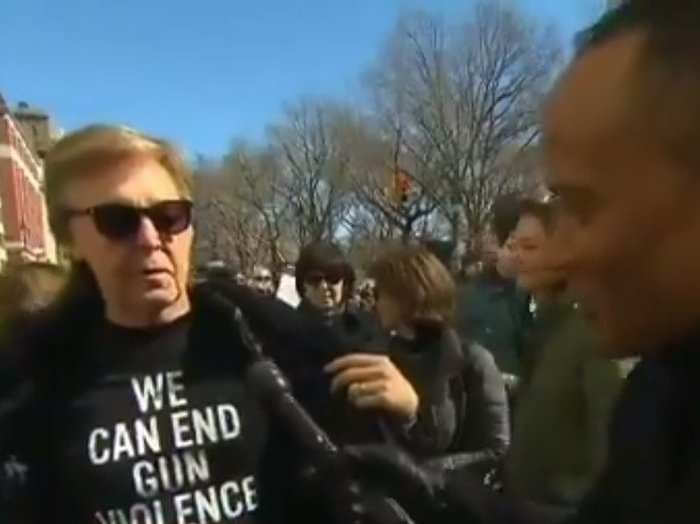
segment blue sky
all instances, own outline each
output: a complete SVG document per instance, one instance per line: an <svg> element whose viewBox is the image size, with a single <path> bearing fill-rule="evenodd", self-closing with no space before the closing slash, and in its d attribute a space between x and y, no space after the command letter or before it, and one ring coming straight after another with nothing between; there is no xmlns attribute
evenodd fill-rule
<svg viewBox="0 0 700 524"><path fill-rule="evenodd" d="M55 0L0 0L0 91L13 105L23 99L52 113L60 126L68 131L89 122L122 122L173 139L192 152L213 156L223 153L235 137L256 141L263 139L265 127L280 117L284 104L306 94L353 100L358 94L358 75L373 61L401 11L419 8L444 14L450 20L467 14L471 0ZM603 0L511 0L529 14L547 23L557 23L566 42L601 10Z"/></svg>

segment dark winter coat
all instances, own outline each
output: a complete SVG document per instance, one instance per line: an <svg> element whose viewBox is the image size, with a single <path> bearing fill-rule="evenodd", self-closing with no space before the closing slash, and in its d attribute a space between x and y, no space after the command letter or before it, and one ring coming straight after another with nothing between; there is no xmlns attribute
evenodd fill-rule
<svg viewBox="0 0 700 524"><path fill-rule="evenodd" d="M552 504L570 505L578 503L595 481L605 462L607 450L607 432L611 415L627 374L625 363L601 358L597 355L599 340L577 306L561 299L555 299L538 307L533 325L533 344L527 352L532 358L532 365L527 366L519 390L515 420L513 444L507 458L508 482L511 489L532 500Z"/></svg>
<svg viewBox="0 0 700 524"><path fill-rule="evenodd" d="M447 454L431 464L441 467L456 470L466 468L484 472L492 468L506 452L510 443L511 435L508 398L504 381L491 353L476 343L463 343L463 357L462 372L451 381L451 393L457 407L457 415L458 425Z"/></svg>
<svg viewBox="0 0 700 524"><path fill-rule="evenodd" d="M629 376L619 399L610 427L608 459L600 477L578 508L570 511L533 505L523 501L490 493L469 476L454 477L447 487L443 501L445 512L436 516L434 522L455 524L666 524L697 521L697 498L700 485L700 391L697 378L700 374L700 330L682 339L660 348L654 355L642 359Z"/></svg>
<svg viewBox="0 0 700 524"><path fill-rule="evenodd" d="M514 282L490 273L484 273L458 288L457 313L457 329L463 339L473 340L492 353L501 372L513 375L520 375L519 362L523 351L524 335L530 320L527 295L517 289Z"/></svg>
<svg viewBox="0 0 700 524"><path fill-rule="evenodd" d="M31 327L18 338L20 351L12 362L15 371L4 375L15 377L14 383L5 385L0 410L0 452L4 466L0 491L2 510L17 517L23 523L55 522L60 515L55 514L56 508L73 514L72 504L80 490L89 490L91 486L74 486L56 483L56 458L63 455L63 450L56 449L54 438L58 433L72 439L71 423L59 416L70 403L74 416L81 411L72 399L93 384L99 350L87 343L104 323L100 301L81 299L67 302L35 319ZM282 432L274 429L275 423L250 394L245 393L245 371L251 359L243 347L237 327L229 313L204 290L194 290L190 333L181 366L188 379L197 383L200 379L229 380L237 398L247 398L244 423L248 431L244 446L250 445L251 452L263 445L279 454L299 454L293 442ZM276 514L276 507L283 506L296 472L279 468L262 458L257 472L261 483L260 515L274 523L287 522L286 516ZM258 323L262 310L251 307L251 315ZM22 470L24 463L29 464L28 478Z"/></svg>

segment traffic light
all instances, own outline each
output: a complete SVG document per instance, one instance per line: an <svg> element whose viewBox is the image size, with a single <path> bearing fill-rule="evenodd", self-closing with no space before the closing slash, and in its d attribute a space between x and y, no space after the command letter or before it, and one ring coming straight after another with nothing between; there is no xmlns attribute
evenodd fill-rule
<svg viewBox="0 0 700 524"><path fill-rule="evenodd" d="M402 204L406 204L409 198L409 193L411 192L413 184L412 180L408 172L401 168L396 168L393 179L393 192L397 203Z"/></svg>

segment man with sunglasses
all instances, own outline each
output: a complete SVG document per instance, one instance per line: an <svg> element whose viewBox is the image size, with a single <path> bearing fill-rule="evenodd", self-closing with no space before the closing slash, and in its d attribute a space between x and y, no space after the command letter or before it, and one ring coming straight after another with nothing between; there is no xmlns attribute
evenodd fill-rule
<svg viewBox="0 0 700 524"><path fill-rule="evenodd" d="M294 473L267 459L271 453L294 454L296 449L277 431L244 380L251 357L243 343L229 303L216 294L220 282L211 282L208 289L190 287L190 259L194 232L192 225L192 176L180 154L168 143L122 127L90 126L62 138L46 158L46 194L51 227L74 261L71 276L62 298L21 337L21 381L0 409L0 508L0 521L28 524L55 522L78 524L158 524L208 522L247 524L287 522L294 517L283 514ZM296 326L295 311L278 301L262 301L239 290L240 305L263 333L278 324Z"/></svg>
<svg viewBox="0 0 700 524"><path fill-rule="evenodd" d="M398 436L402 437L415 418L418 399L413 387L387 356L389 341L382 333L374 316L350 306L350 298L354 290L355 276L354 269L339 247L331 243L318 242L306 246L302 249L294 271L297 291L301 299L298 309L306 320L329 327L335 341L320 341L326 350L315 359L307 352L298 356L300 371L292 374L302 379L298 385L297 392L309 409L339 443L380 442ZM382 373L386 395L369 395L373 402L367 402L368 394L360 394L364 385L360 379L371 373ZM335 378L348 373L357 377L349 387L337 387ZM353 355L361 362L335 369L332 362Z"/></svg>
<svg viewBox="0 0 700 524"><path fill-rule="evenodd" d="M381 434L377 425L362 416L348 416L349 405L345 395L336 395L332 400L329 394L331 383L330 378L323 371L324 366L339 356L368 347L377 342L378 327L370 316L354 310L349 306L349 298L354 287L355 279L354 269L338 246L329 243L317 242L303 247L295 266L295 286L301 301L297 310L309 321L327 325L342 342L342 347L328 345L325 352L314 359L309 355L299 355L300 372L294 374L305 378L297 391L301 394L305 403L311 411L332 434L342 442L365 441L370 433L372 439L380 438Z"/></svg>

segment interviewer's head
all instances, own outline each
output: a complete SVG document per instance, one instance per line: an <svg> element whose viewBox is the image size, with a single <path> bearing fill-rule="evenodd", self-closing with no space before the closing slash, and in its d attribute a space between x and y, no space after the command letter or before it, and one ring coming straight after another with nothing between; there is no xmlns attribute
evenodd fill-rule
<svg viewBox="0 0 700 524"><path fill-rule="evenodd" d="M700 277L697 269L700 262L700 147L700 3L696 0L631 0L618 10L611 12L591 29L578 56L560 80L545 108L543 131L546 171L557 209L550 261L551 269L563 272L570 292L602 332L608 354L620 356L648 352L700 326Z"/></svg>

